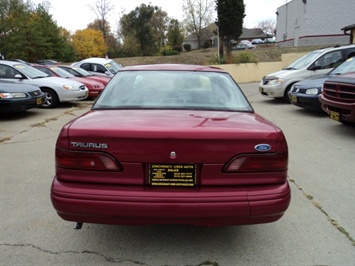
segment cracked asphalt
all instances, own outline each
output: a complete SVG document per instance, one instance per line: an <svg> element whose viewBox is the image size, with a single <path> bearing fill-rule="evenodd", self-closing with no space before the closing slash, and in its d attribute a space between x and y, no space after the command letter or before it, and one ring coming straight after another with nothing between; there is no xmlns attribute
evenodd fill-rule
<svg viewBox="0 0 355 266"><path fill-rule="evenodd" d="M49 196L50 187L54 173L54 149L56 138L61 128L65 123L87 111L92 102L85 102L64 104L54 109L33 109L22 114L0 117L0 265L8 266L21 265L60 265L181 266L278 265L355 265L355 126L347 126L331 121L324 113L311 113L289 104L262 97L257 91L258 83L249 83L240 85L256 111L282 128L288 141L290 153L289 176L292 192L291 205L283 218L275 223L259 225L215 228L205 228L186 226L147 226L139 227L85 224L81 230L73 230L75 224L61 220L52 207Z"/></svg>

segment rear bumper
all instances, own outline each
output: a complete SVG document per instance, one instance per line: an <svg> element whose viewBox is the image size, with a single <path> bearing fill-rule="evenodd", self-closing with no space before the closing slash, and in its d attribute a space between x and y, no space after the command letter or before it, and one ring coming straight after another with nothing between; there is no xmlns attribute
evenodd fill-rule
<svg viewBox="0 0 355 266"><path fill-rule="evenodd" d="M201 226L218 226L252 224L273 222L281 218L288 207L291 199L289 182L275 185L244 187L219 187L187 189L175 189L127 186L112 186L92 184L84 184L61 182L54 178L51 190L51 197L52 203L58 214L62 219L75 222L82 222L104 224L130 225L165 224L187 224Z"/></svg>

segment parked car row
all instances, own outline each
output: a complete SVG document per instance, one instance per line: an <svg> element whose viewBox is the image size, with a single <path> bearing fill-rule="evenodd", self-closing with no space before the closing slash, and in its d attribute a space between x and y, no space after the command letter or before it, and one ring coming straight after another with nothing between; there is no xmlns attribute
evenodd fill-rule
<svg viewBox="0 0 355 266"><path fill-rule="evenodd" d="M259 85L259 92L264 96L276 98L282 98L296 106L311 110L324 111L328 113L332 119L344 123L355 123L355 45L345 45L313 51L309 53L297 60L288 67L280 71L268 75L263 78Z"/></svg>
<svg viewBox="0 0 355 266"><path fill-rule="evenodd" d="M32 64L18 60L0 60L0 96L1 112L13 112L24 111L27 109L36 107L51 108L55 107L61 102L79 101L91 97L97 97L108 83L112 77L122 66L113 60L101 58L91 58L75 63L75 66L62 65L54 60L43 60L37 64ZM41 94L34 93L31 91L39 91ZM85 68L89 68L91 73L86 71Z"/></svg>

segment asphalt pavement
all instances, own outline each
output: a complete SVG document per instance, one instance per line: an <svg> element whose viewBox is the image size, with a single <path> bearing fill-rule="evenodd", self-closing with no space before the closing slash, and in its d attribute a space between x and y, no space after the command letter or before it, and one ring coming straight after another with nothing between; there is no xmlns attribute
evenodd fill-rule
<svg viewBox="0 0 355 266"><path fill-rule="evenodd" d="M355 126L346 126L329 119L325 113L312 113L284 102L266 98L259 94L257 82L240 85L257 113L279 125L287 137L290 153L289 176L292 192L291 204L284 217L275 223L247 226L208 228L188 226L146 226L138 227L88 224L84 224L82 230L73 230L75 224L61 220L52 207L49 196L50 187L54 173L54 154L55 142L62 125L87 111L92 102L68 103L54 109L32 109L20 115L0 117L0 265L66 265L175 266L290 265L355 265Z"/></svg>

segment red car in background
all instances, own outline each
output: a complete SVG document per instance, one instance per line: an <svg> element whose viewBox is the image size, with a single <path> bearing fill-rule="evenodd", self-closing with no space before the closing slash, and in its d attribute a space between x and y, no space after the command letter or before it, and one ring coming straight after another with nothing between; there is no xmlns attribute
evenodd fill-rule
<svg viewBox="0 0 355 266"><path fill-rule="evenodd" d="M66 124L57 137L55 156L55 175L51 188L51 201L59 216L64 220L77 222L77 230L85 223L132 225L163 224L187 224L201 226L218 226L267 223L280 219L289 206L291 193L287 178L288 164L288 147L284 134L280 128L256 113L239 87L228 72L215 67L188 65L161 64L125 67L117 72L100 95L90 111Z"/></svg>
<svg viewBox="0 0 355 266"><path fill-rule="evenodd" d="M111 78L107 76L101 76L95 75L79 67L76 67L64 65L59 65L57 66L65 70L73 75L77 77L82 77L87 78L98 81L102 83L106 86L108 82L109 82Z"/></svg>
<svg viewBox="0 0 355 266"><path fill-rule="evenodd" d="M50 76L54 76L63 78L67 78L80 82L85 85L88 89L89 91L89 96L87 97L97 97L101 92L104 89L105 85L103 85L103 83L90 79L82 77L77 77L71 74L63 69L53 65L43 65L31 64L31 66L49 75Z"/></svg>

